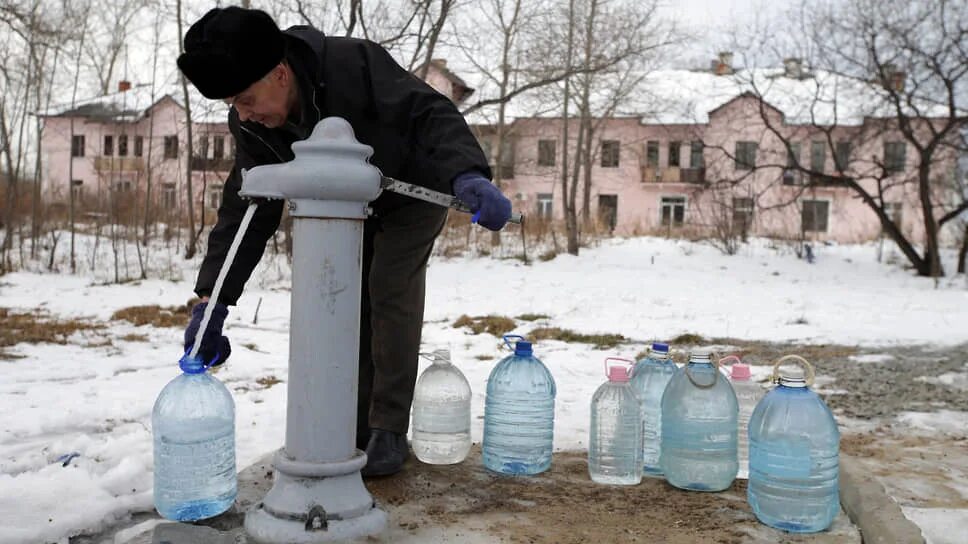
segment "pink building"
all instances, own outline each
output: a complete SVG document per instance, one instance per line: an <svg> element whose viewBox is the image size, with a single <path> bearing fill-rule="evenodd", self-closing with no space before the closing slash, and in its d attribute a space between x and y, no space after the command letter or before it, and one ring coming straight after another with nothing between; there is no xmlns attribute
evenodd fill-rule
<svg viewBox="0 0 968 544"><path fill-rule="evenodd" d="M848 175L873 192L877 172L888 171L887 183L913 177L916 170L916 153L884 123L887 116L865 108L871 101L869 86L848 90L830 85L825 74L808 74L799 63L789 63L783 69L736 72L722 62L709 71L663 70L650 75L637 111L656 112L644 116L597 119L588 203L591 218L620 234L664 233L686 236L719 232L851 242L875 239L883 233L878 216L839 180ZM105 206L143 203L148 184L157 219L184 220L187 161L192 160L192 185L195 202L212 215L220 203L223 181L232 165L233 142L227 128L225 104L195 96L192 100L194 150L188 154L185 118L180 92L151 96L146 87L123 83L117 93L77 103L74 108L55 108L43 115L43 191L50 202L66 202L69 185L83 209L106 210ZM516 116L507 124L501 169L502 186L517 208L532 216L562 219L562 118ZM890 214L915 242L923 238L920 203L910 184L897 184L882 195ZM443 60L431 61L424 78L437 90L461 104L474 90L449 70ZM487 124L472 124L490 158L496 157L495 126ZM570 122L569 165L574 165L578 120ZM954 174L955 157L946 157L936 172ZM810 179L791 165L797 164L824 175ZM584 187L578 187L577 209L583 209ZM839 89L836 97L824 96L832 86Z"/></svg>

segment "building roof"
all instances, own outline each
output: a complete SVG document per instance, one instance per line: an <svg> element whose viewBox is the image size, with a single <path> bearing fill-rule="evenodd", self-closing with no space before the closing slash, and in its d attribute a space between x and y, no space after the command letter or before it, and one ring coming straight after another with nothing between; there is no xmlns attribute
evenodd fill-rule
<svg viewBox="0 0 968 544"><path fill-rule="evenodd" d="M183 94L180 85L171 85L159 86L152 92L151 87L146 84L132 86L129 90L116 92L75 101L73 107L68 103L54 104L46 110L37 113L40 117L68 117L73 116L97 120L102 122L129 123L136 122L146 117L147 113L166 98L173 100L179 107L184 108ZM192 107L192 117L196 123L223 123L227 121L228 106L219 100L210 100L201 95L195 88L189 85L189 97Z"/></svg>

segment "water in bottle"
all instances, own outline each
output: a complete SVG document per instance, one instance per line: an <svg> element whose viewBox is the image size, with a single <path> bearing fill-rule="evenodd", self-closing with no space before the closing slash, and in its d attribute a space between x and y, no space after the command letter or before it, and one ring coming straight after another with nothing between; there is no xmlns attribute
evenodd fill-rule
<svg viewBox="0 0 968 544"><path fill-rule="evenodd" d="M642 442L643 476L662 477L662 471L659 463L661 440L661 402L664 390L677 368L669 356L669 346L664 343L652 343L650 353L635 365L632 372L631 385L640 402L642 415Z"/></svg>
<svg viewBox="0 0 968 544"><path fill-rule="evenodd" d="M821 531L829 527L839 512L839 432L832 413L821 398L808 387L813 381L813 372L808 362L797 356L788 356L778 360L774 368L774 378L780 384L765 395L752 414L749 426L750 448L750 470L748 490L748 501L757 518L765 524L786 531L804 533ZM793 358L805 365L809 375L809 380L801 368L778 371L780 363Z"/></svg>
<svg viewBox="0 0 968 544"><path fill-rule="evenodd" d="M510 347L510 338L518 339L513 348L514 353L500 361L491 372L487 385L482 452L484 467L495 472L516 475L531 475L541 473L550 467L552 454L554 413L556 390L555 382L550 372L540 360L533 355L532 344L522 337L508 335L503 338Z"/></svg>
<svg viewBox="0 0 968 544"><path fill-rule="evenodd" d="M702 491L720 491L729 487L737 475L737 415L738 409L736 397L728 381L714 365L709 350L694 350L687 365L679 369L667 385L661 404L662 426L660 464L666 479L671 485L682 489Z"/></svg>
<svg viewBox="0 0 968 544"><path fill-rule="evenodd" d="M176 521L193 521L213 517L227 510L235 501L237 490L235 454L235 426L234 403L230 392L219 380L206 372L207 368L199 358L192 358L187 355L179 362L183 373L167 384L156 399L152 415L152 429L154 441L154 501L157 511L165 518Z"/></svg>
<svg viewBox="0 0 968 544"><path fill-rule="evenodd" d="M739 467L738 478L748 478L749 470L748 425L750 416L760 399L765 395L766 391L761 385L751 379L751 373L749 365L741 362L735 362L730 369L730 382L736 395L738 403L738 461Z"/></svg>
<svg viewBox="0 0 968 544"><path fill-rule="evenodd" d="M629 373L634 361L609 357L605 362L608 381L601 385L593 396L591 403L591 416L588 452L588 466L591 479L597 483L625 485L637 485L642 479L641 442L642 430L640 404L629 383Z"/></svg>
<svg viewBox="0 0 968 544"><path fill-rule="evenodd" d="M426 464L454 464L462 462L466 458L471 446L471 437L470 433L471 415L470 411L471 395L470 385L461 371L451 362L449 350L435 350L432 355L432 364L420 375L414 391L412 424L413 428L412 447L417 458Z"/></svg>

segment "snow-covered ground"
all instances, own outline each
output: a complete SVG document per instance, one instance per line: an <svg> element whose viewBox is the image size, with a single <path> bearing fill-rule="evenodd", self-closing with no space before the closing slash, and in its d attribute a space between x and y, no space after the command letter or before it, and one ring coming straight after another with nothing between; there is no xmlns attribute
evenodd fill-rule
<svg viewBox="0 0 968 544"><path fill-rule="evenodd" d="M555 326L583 333L618 333L631 340L610 351L583 344L548 341L536 344L536 353L551 369L558 383L555 443L557 449L584 449L587 434L589 398L604 379L602 366L605 356L636 357L652 339L669 340L686 332L712 338L846 344L884 348L913 344L949 346L968 342L968 289L963 277L946 278L937 283L875 260L875 246L822 246L813 265L756 241L736 256L725 256L705 245L657 238L608 240L576 257L566 255L527 266L514 259L434 257L429 270L424 336L425 351L448 346L473 387L473 439L481 440L485 380L493 365L505 354L497 337L451 326L459 316L543 314L537 321L517 320L516 334L527 335L534 327ZM107 328L75 334L64 344L18 344L6 350L23 358L0 360L0 542L65 542L69 535L98 530L134 512L152 510L152 451L150 416L155 395L178 371L182 329L133 325L110 318L117 309L144 304L183 305L190 297L196 261L184 263L162 248L154 252L153 270L164 270L163 278L116 284L107 283L104 270L76 275L22 272L0 276L0 307L19 310L40 309L57 318L83 318L103 323ZM281 445L284 439L289 307L288 274L282 260L265 259L236 308L231 309L226 330L234 345L231 361L216 374L233 391L237 410L237 455L240 469ZM963 510L948 516L910 509L909 516L920 524L965 523ZM964 387L965 374L939 377L940 381ZM918 415L917 425L930 426L933 415ZM891 358L882 356L855 361L873 363ZM79 453L65 464L61 455ZM107 254L100 258L106 267L111 261Z"/></svg>

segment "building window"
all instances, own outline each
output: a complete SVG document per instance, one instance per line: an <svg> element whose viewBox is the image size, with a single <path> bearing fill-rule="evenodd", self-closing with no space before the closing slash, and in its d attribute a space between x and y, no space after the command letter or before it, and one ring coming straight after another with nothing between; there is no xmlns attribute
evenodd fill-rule
<svg viewBox="0 0 968 544"><path fill-rule="evenodd" d="M537 196L537 214L539 218L548 220L552 219L553 213L553 195L550 193L539 193Z"/></svg>
<svg viewBox="0 0 968 544"><path fill-rule="evenodd" d="M740 233L744 238L752 225L753 215L753 198L733 198L733 227L735 233Z"/></svg>
<svg viewBox="0 0 968 544"><path fill-rule="evenodd" d="M113 156L114 153L113 148L113 135L104 135L103 142L103 156Z"/></svg>
<svg viewBox="0 0 968 544"><path fill-rule="evenodd" d="M804 200L802 204L802 232L826 232L828 227L829 202L818 200Z"/></svg>
<svg viewBox="0 0 968 544"><path fill-rule="evenodd" d="M208 136L200 136L197 141L197 148L196 157L203 159L208 159Z"/></svg>
<svg viewBox="0 0 968 544"><path fill-rule="evenodd" d="M537 162L538 166L555 166L556 160L556 140L538 140L538 158Z"/></svg>
<svg viewBox="0 0 968 544"><path fill-rule="evenodd" d="M852 149L851 143L847 141L838 141L835 145L835 166L838 172L845 172L848 166Z"/></svg>
<svg viewBox="0 0 968 544"><path fill-rule="evenodd" d="M503 179L510 179L514 178L515 152L515 139L506 135L505 136L502 145L502 153L500 169L501 177Z"/></svg>
<svg viewBox="0 0 968 544"><path fill-rule="evenodd" d="M83 187L83 180L75 179L71 181L71 189L72 195L75 205L79 205L83 203L83 198L84 194Z"/></svg>
<svg viewBox="0 0 968 544"><path fill-rule="evenodd" d="M115 192L131 192L133 184L131 180L127 179L123 179L121 180L117 180L113 183L112 188Z"/></svg>
<svg viewBox="0 0 968 544"><path fill-rule="evenodd" d="M122 157L126 157L128 154L128 137L126 134L118 135L118 156Z"/></svg>
<svg viewBox="0 0 968 544"><path fill-rule="evenodd" d="M669 143L668 156L668 167L680 167L680 158L681 142L677 141L673 141Z"/></svg>
<svg viewBox="0 0 968 544"><path fill-rule="evenodd" d="M143 136L135 136L134 143L134 156L139 157L143 157L143 147L144 141Z"/></svg>
<svg viewBox="0 0 968 544"><path fill-rule="evenodd" d="M826 143L821 140L815 140L811 142L811 148L810 167L813 173L823 173L825 168L826 156Z"/></svg>
<svg viewBox="0 0 968 544"><path fill-rule="evenodd" d="M801 172L799 172L801 145L799 142L790 142L788 148L786 166L783 173L783 185L795 185L799 184L801 177Z"/></svg>
<svg viewBox="0 0 968 544"><path fill-rule="evenodd" d="M220 160L224 158L224 153L225 149L224 142L224 136L213 136L213 159Z"/></svg>
<svg viewBox="0 0 968 544"><path fill-rule="evenodd" d="M906 159L906 142L884 142L884 168L889 173L899 173L904 171Z"/></svg>
<svg viewBox="0 0 968 544"><path fill-rule="evenodd" d="M614 230L617 224L618 195L601 194L599 195L598 210L598 214L601 225L605 226L610 232Z"/></svg>
<svg viewBox="0 0 968 544"><path fill-rule="evenodd" d="M209 207L216 210L220 207L222 202L223 188L223 184L212 184L208 189L208 203Z"/></svg>
<svg viewBox="0 0 968 544"><path fill-rule="evenodd" d="M756 165L756 158L758 145L756 142L738 141L735 147L735 168L739 170L752 170Z"/></svg>
<svg viewBox="0 0 968 544"><path fill-rule="evenodd" d="M164 159L178 159L178 136L176 135L164 136Z"/></svg>
<svg viewBox="0 0 968 544"><path fill-rule="evenodd" d="M167 210L171 210L175 208L176 204L176 185L173 183L164 183L162 187L161 198L162 207Z"/></svg>
<svg viewBox="0 0 968 544"><path fill-rule="evenodd" d="M71 157L85 157L85 135L73 135L71 142Z"/></svg>
<svg viewBox="0 0 968 544"><path fill-rule="evenodd" d="M672 196L670 197L662 197L660 203L660 221L662 226L678 227L683 225L686 205L686 196Z"/></svg>
<svg viewBox="0 0 968 544"><path fill-rule="evenodd" d="M647 141L646 158L646 166L654 168L657 168L659 164L659 141Z"/></svg>
<svg viewBox="0 0 968 544"><path fill-rule="evenodd" d="M692 141L690 144L690 168L704 168L704 154L703 145L701 141Z"/></svg>
<svg viewBox="0 0 968 544"><path fill-rule="evenodd" d="M601 167L619 167L620 149L619 140L603 140L601 150Z"/></svg>

